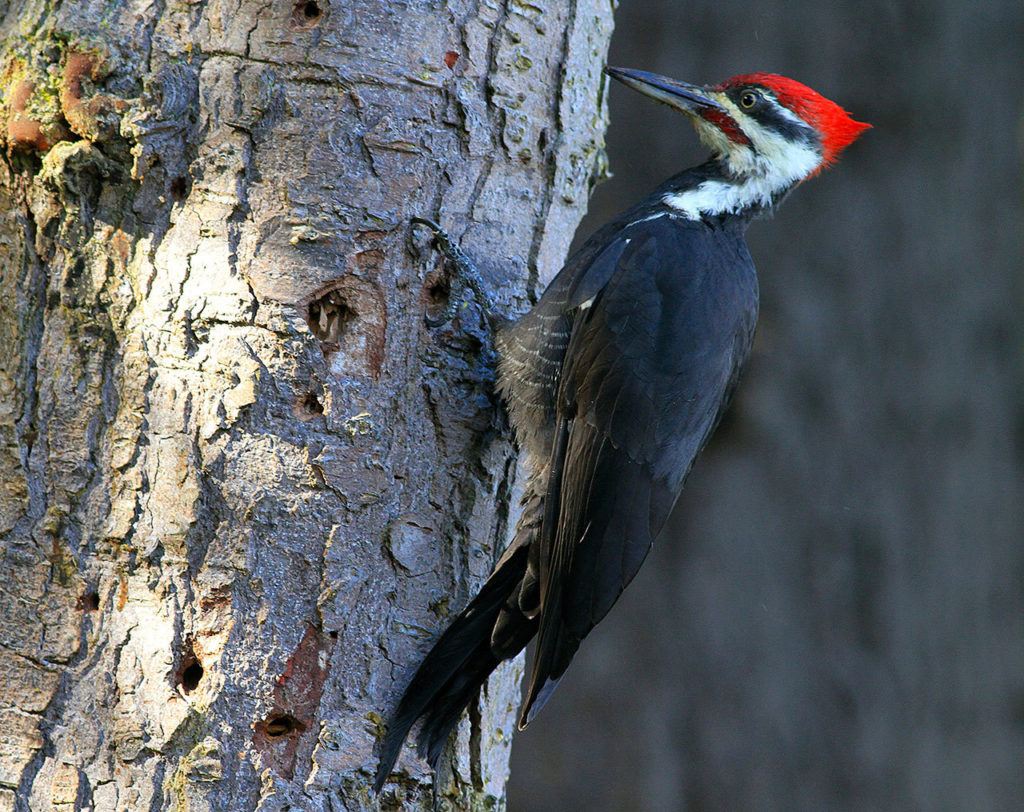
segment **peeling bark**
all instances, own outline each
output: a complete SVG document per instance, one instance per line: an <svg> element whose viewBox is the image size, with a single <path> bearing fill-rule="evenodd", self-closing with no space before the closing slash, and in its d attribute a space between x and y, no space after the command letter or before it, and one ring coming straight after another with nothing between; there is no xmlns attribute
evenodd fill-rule
<svg viewBox="0 0 1024 812"><path fill-rule="evenodd" d="M439 218L480 261L500 311L522 312L561 263L593 182L603 171L603 64L613 8L605 2L230 2L38 1L0 6L0 123L0 685L0 810L355 810L379 806L367 793L382 718L449 614L465 603L495 562L515 518L516 460L492 393L483 320L472 305L439 332L424 327L423 312L443 306L447 280L434 255L408 235L413 214ZM442 807L502 807L521 662L500 668L456 740L437 785ZM384 791L382 808L431 808L430 772L408 754L400 764L407 778Z"/></svg>

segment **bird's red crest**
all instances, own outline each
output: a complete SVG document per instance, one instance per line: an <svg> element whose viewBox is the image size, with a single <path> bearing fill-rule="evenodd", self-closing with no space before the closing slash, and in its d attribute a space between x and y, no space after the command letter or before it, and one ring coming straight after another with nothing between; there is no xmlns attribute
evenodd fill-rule
<svg viewBox="0 0 1024 812"><path fill-rule="evenodd" d="M799 82L781 75L765 73L756 73L733 77L722 84L722 90L743 85L759 85L772 92L779 102L821 133L823 154L823 166L833 163L841 151L872 125L855 120L839 105Z"/></svg>

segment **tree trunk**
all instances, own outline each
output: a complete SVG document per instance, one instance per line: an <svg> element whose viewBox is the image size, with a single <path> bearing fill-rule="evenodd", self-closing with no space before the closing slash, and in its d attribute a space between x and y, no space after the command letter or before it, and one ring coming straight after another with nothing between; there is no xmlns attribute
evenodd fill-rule
<svg viewBox="0 0 1024 812"><path fill-rule="evenodd" d="M0 187L0 722L0 810L329 810L375 808L367 789L383 718L433 638L489 572L515 519L515 457L496 413L483 323L474 305L440 331L425 328L424 312L443 305L447 281L434 255L408 233L411 214L437 217L480 260L500 312L523 311L559 266L603 161L603 63L613 12L609 2L249 2L38 1L0 5L3 32ZM502 806L521 665L500 668L459 734L437 786L443 806ZM385 808L430 807L430 774L424 764L408 754L399 764L409 777L384 790Z"/></svg>

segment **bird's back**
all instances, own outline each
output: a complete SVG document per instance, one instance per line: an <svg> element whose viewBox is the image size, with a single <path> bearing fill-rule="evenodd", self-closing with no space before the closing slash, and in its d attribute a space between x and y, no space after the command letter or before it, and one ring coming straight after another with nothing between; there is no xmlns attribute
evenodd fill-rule
<svg viewBox="0 0 1024 812"><path fill-rule="evenodd" d="M739 340L737 361L745 360L757 315L757 279L744 239L747 220L737 217L693 221L670 211L656 194L597 231L567 262L531 311L498 334L500 389L505 398L520 446L538 463L548 460L552 449L557 394L573 329L600 297L602 308L635 311L623 322L626 331L642 325L651 333L645 336L634 332L631 341L638 362L652 364L651 396L659 396L665 409L673 409L673 387L679 384L679 371L669 364L658 374L657 364L688 354L710 351L716 341ZM708 370L698 363L688 372L698 374Z"/></svg>

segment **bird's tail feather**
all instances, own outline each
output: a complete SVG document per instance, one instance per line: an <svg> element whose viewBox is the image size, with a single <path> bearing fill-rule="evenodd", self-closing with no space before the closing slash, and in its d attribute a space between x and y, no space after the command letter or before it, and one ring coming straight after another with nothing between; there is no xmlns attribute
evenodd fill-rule
<svg viewBox="0 0 1024 812"><path fill-rule="evenodd" d="M435 767L447 738L477 691L501 661L491 649L491 634L499 614L522 579L526 566L526 547L521 547L508 554L474 599L441 636L418 669L406 690L390 722L380 750L380 760L374 784L375 791L379 792L393 768L405 739L417 719L426 716L418 741L420 753ZM532 627L520 647L524 646L534 632Z"/></svg>

